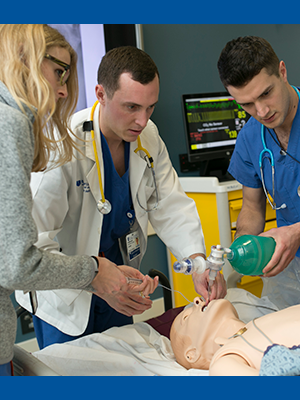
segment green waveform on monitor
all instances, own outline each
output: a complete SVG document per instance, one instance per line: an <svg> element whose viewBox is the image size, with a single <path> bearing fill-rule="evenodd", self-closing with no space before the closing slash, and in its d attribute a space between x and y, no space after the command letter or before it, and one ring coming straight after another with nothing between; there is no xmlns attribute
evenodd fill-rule
<svg viewBox="0 0 300 400"><path fill-rule="evenodd" d="M192 113L187 113L187 117L188 123L208 122L213 121L227 120L233 119L235 118L235 114L234 110L220 110L218 111L208 112L196 113L198 112Z"/></svg>
<svg viewBox="0 0 300 400"><path fill-rule="evenodd" d="M198 102L195 104L191 104L188 102L186 102L186 108L187 110L200 109L210 108L211 109L226 109L234 107L238 107L238 109L242 109L242 107L234 100L230 100L232 101L226 101L206 102Z"/></svg>

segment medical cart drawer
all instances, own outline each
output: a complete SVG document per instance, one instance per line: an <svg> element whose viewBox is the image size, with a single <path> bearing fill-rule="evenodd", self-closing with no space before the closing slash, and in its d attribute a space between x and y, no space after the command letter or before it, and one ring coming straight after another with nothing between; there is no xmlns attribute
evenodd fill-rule
<svg viewBox="0 0 300 400"><path fill-rule="evenodd" d="M273 221L267 221L265 224L264 232L269 231L269 230L277 227L277 225L276 220L271 220ZM233 229L231 232L231 238L232 242L234 241L234 237L236 232L236 229Z"/></svg>

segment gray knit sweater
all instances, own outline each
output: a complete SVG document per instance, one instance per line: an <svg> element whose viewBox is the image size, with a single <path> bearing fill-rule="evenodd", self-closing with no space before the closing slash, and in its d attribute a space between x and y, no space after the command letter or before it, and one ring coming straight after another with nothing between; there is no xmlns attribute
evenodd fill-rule
<svg viewBox="0 0 300 400"><path fill-rule="evenodd" d="M37 240L37 231L32 216L32 201L30 185L30 175L33 162L34 149L33 116L29 109L26 116L22 113L5 85L0 81L0 365L9 362L13 356L13 348L16 332L16 315L10 297L14 290L46 290L68 288L91 290L91 282L95 276L95 262L90 256L62 256L41 250L33 245Z"/></svg>

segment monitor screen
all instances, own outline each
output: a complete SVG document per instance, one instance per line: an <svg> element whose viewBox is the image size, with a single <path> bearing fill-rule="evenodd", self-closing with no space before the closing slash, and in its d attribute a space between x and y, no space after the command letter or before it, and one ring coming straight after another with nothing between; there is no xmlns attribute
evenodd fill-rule
<svg viewBox="0 0 300 400"><path fill-rule="evenodd" d="M208 160L227 158L229 160L233 151L238 133L250 117L234 99L228 92L220 92L216 93L194 94L182 95L182 101L184 117L185 133L188 150L188 158L189 162L202 162Z"/></svg>

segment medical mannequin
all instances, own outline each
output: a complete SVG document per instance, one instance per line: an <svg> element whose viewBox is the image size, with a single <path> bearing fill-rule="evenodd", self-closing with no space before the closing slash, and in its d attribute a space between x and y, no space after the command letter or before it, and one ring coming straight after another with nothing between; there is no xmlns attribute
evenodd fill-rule
<svg viewBox="0 0 300 400"><path fill-rule="evenodd" d="M252 321L245 325L238 317L236 310L227 299L212 300L205 309L205 303L196 296L193 306L185 309L177 316L172 325L170 335L171 343L177 362L186 368L209 369L210 375L230 375L234 376L241 375L259 375L260 365L266 349L273 344L281 344L289 348L300 343L300 305L293 306L283 310L263 316Z"/></svg>

